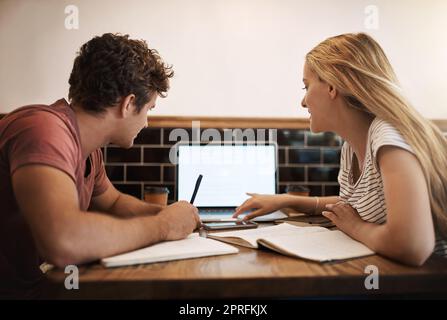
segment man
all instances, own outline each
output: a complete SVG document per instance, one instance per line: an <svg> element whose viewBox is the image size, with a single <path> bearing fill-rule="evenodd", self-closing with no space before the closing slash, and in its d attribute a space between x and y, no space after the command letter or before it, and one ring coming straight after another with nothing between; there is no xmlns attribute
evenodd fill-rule
<svg viewBox="0 0 447 320"><path fill-rule="evenodd" d="M125 148L130 148L139 131L147 125L147 112L155 107L157 95L164 97L169 87L169 79L174 73L165 65L155 50L149 49L144 41L133 40L121 35L105 34L91 40L82 46L75 60L69 83L69 105L63 98L50 106L42 105L27 106L16 110L0 120L0 296L28 298L38 296L43 277L39 267L44 260L61 268L70 264L80 264L142 247L165 240L174 240L184 238L194 230L199 222L197 209L186 202L178 202L164 208L146 203L117 191L106 176L100 147L112 143Z"/></svg>

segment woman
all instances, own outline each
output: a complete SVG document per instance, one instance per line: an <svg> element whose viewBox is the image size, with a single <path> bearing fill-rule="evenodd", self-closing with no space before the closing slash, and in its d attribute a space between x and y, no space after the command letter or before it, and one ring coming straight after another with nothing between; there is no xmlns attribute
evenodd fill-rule
<svg viewBox="0 0 447 320"><path fill-rule="evenodd" d="M339 175L340 197L305 197L285 195L262 195L254 194L236 210L234 217L249 209L257 209L244 218L249 219L287 206L309 214L322 214L329 219L341 230L353 238L363 243L377 253L410 265L421 266L433 252L447 258L447 142L438 128L422 117L402 95L394 72L384 52L375 40L363 33L355 34L345 34L327 39L318 45L306 55L303 80L306 93L301 105L311 113L310 124L312 132L333 131L345 140L341 153L341 162Z"/></svg>

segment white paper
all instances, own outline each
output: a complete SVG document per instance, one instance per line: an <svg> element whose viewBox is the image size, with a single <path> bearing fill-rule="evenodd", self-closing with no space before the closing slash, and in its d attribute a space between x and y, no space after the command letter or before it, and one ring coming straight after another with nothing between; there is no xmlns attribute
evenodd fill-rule
<svg viewBox="0 0 447 320"><path fill-rule="evenodd" d="M200 257L229 254L238 253L238 249L230 245L214 240L201 237L196 233L189 235L186 239L162 242L145 248L122 254L100 260L107 267L112 267L138 264L159 262Z"/></svg>
<svg viewBox="0 0 447 320"><path fill-rule="evenodd" d="M250 243L253 247L257 248L258 246L257 240L262 238L266 239L270 239L279 235L289 236L293 236L294 234L315 232L328 231L328 229L320 227L299 227L291 225L286 223L283 223L278 225L269 227L265 227L254 229L234 231L213 233L211 235L215 236L224 237L238 237L243 239Z"/></svg>
<svg viewBox="0 0 447 320"><path fill-rule="evenodd" d="M328 232L307 233L309 234L297 233L291 234L277 235L273 238L264 237L266 240L290 254L310 260L323 261L342 260L374 254L374 252L361 243L351 238L342 232L340 231L326 231Z"/></svg>

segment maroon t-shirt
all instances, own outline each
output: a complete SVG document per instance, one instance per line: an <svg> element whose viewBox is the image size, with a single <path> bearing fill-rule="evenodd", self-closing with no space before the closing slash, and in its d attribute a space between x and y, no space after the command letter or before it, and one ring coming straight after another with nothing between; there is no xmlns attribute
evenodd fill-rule
<svg viewBox="0 0 447 320"><path fill-rule="evenodd" d="M33 297L37 291L43 275L39 267L42 261L39 256L27 223L19 209L14 196L11 177L16 170L23 166L33 164L44 164L58 169L70 176L77 188L80 209L86 211L89 207L91 198L99 195L106 191L110 183L106 175L101 150L99 149L92 153L86 161L82 159L82 153L79 130L74 112L64 98L51 105L35 105L22 107L9 114L0 121L0 296Z"/></svg>

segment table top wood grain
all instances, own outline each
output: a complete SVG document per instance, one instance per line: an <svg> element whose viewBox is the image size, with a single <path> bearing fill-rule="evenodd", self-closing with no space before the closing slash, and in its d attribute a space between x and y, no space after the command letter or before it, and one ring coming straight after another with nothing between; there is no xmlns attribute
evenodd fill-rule
<svg viewBox="0 0 447 320"><path fill-rule="evenodd" d="M53 269L47 273L48 295L53 298L96 299L177 299L262 298L337 297L342 296L375 295L447 294L447 259L432 256L422 267L409 267L377 255L335 263L318 263L285 256L266 249L253 249L238 247L240 252L236 254L174 261L116 268L106 268L97 263L79 267L79 290L65 290L64 283L67 276L62 269ZM365 272L365 268L370 265L377 266L379 273L379 290L365 289L365 280L369 273Z"/></svg>

